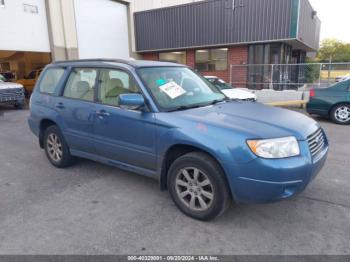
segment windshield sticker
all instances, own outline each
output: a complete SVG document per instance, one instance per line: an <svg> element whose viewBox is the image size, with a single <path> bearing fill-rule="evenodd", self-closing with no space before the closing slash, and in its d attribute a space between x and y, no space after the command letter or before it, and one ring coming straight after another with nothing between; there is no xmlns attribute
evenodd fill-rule
<svg viewBox="0 0 350 262"><path fill-rule="evenodd" d="M172 82L167 83L159 87L162 91L168 95L171 99L174 99L186 93L186 91L180 86L176 83L172 81Z"/></svg>
<svg viewBox="0 0 350 262"><path fill-rule="evenodd" d="M167 81L163 79L158 79L157 81L156 79L156 84L159 86L161 86L167 83Z"/></svg>

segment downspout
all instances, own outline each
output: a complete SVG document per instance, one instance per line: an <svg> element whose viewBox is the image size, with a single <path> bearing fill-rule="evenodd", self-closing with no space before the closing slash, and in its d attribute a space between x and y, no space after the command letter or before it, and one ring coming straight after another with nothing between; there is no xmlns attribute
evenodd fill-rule
<svg viewBox="0 0 350 262"><path fill-rule="evenodd" d="M68 54L67 47L66 32L64 20L63 11L62 0L59 0L60 6L60 10L62 22L63 36L65 46L64 47L65 55L65 59L69 59Z"/></svg>

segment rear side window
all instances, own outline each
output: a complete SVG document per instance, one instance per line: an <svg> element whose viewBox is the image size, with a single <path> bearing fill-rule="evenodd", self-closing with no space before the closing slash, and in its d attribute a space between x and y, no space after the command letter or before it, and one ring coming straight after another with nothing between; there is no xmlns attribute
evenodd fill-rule
<svg viewBox="0 0 350 262"><path fill-rule="evenodd" d="M60 68L54 68L50 69L47 69L44 75L42 80L41 80L39 88L40 92L49 94L53 94L59 82L62 77L65 70L66 69Z"/></svg>
<svg viewBox="0 0 350 262"><path fill-rule="evenodd" d="M65 97L84 100L87 101L94 101L94 89L96 81L97 74L97 70L93 69L85 68L75 68L71 73L67 82L64 92L63 96Z"/></svg>

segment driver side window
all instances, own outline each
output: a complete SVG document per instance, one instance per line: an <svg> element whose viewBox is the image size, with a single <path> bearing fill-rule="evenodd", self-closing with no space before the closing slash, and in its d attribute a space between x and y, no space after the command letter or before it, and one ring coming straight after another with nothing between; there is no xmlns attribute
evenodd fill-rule
<svg viewBox="0 0 350 262"><path fill-rule="evenodd" d="M119 98L120 94L133 93L140 93L140 91L133 79L129 74L121 70L111 69L101 69L99 76L99 80L100 86L99 84L98 100L103 104L114 106L119 106Z"/></svg>

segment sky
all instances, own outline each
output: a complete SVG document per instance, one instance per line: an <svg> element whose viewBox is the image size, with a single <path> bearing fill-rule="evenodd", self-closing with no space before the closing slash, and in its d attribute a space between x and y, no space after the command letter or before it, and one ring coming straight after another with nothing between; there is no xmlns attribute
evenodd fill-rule
<svg viewBox="0 0 350 262"><path fill-rule="evenodd" d="M335 38L341 40L341 41L350 43L350 0L309 0L313 7L317 12L318 16L321 21L321 40L328 38Z"/></svg>

